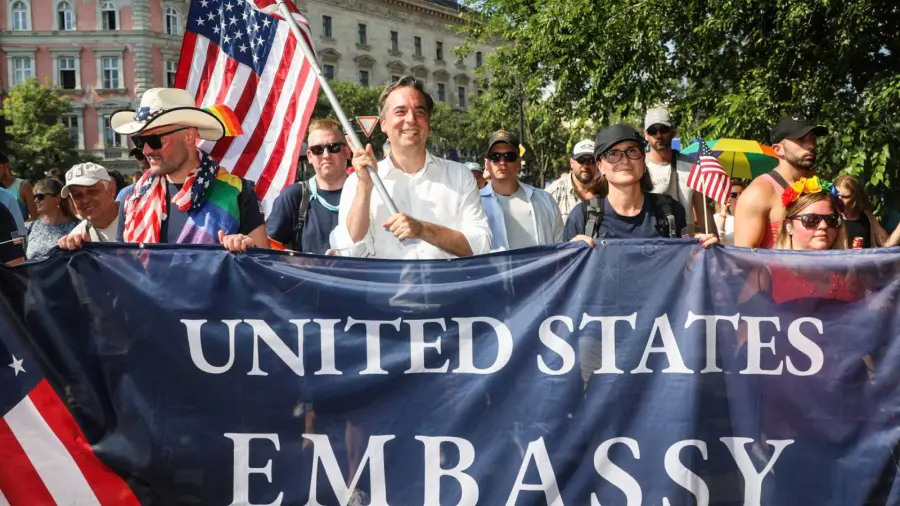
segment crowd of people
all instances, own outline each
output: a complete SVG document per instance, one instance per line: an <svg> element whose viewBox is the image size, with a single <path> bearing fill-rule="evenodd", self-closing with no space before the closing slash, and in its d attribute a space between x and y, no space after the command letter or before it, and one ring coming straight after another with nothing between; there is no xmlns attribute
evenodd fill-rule
<svg viewBox="0 0 900 506"><path fill-rule="evenodd" d="M777 168L751 181L734 180L729 203L717 206L687 185L693 159L671 147L678 130L666 108L648 109L642 131L622 123L603 128L594 138L578 141L571 150L570 170L543 190L519 180L522 163L517 137L503 129L486 139L483 164L462 164L437 157L427 151L434 102L418 80L407 76L388 86L379 99L380 124L391 150L379 161L371 146L353 150L336 121L316 118L308 125L308 156L316 175L286 187L265 219L252 182L232 175L198 147L199 140L220 140L226 131L215 115L195 106L188 91L160 87L145 92L137 110L116 112L110 124L117 133L130 136L140 168L130 185L97 163L83 163L67 169L62 182L51 176L32 184L12 176L8 158L0 153L0 260L12 264L46 255L55 246L72 251L89 242L221 244L232 253L253 247L342 256L412 259L443 259L571 241L594 245L596 240L639 238L695 238L704 248L719 243L744 247L818 250L896 246L900 241L900 227L889 233L876 221L860 180L846 174L833 182L820 179L815 170L817 139L829 131L796 114L783 117L771 130L771 143L778 160ZM375 192L372 174L380 176L397 213Z"/></svg>

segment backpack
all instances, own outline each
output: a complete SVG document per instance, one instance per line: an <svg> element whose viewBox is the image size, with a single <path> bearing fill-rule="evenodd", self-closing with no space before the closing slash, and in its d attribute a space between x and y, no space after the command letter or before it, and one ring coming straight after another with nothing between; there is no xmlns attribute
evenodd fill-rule
<svg viewBox="0 0 900 506"><path fill-rule="evenodd" d="M648 194L644 196L654 201L656 212L656 232L663 238L675 238L679 237L672 205L680 205L670 196L666 194ZM595 238L603 219L604 199L600 197L594 197L582 204L582 211L585 223L585 229L584 234L589 237Z"/></svg>
<svg viewBox="0 0 900 506"><path fill-rule="evenodd" d="M295 251L302 252L302 235L310 203L310 195L308 182L304 180L297 183L297 184L301 185L301 201L298 210L299 211L296 229L296 234L291 245L291 249Z"/></svg>

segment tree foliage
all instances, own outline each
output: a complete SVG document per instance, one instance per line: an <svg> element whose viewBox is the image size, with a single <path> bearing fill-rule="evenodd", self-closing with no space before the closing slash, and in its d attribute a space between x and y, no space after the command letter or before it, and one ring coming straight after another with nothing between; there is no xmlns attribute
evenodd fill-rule
<svg viewBox="0 0 900 506"><path fill-rule="evenodd" d="M768 131L782 114L799 111L829 126L832 134L821 144L819 170L830 177L844 171L859 176L872 190L897 202L900 174L900 148L895 141L900 121L900 36L900 12L894 0L684 0L468 0L470 41L502 39L509 42L488 55L487 66L492 72L492 88L511 93L518 88L558 118L601 126L626 118L639 118L647 107L666 103L677 116L682 136L737 137L768 142Z"/></svg>
<svg viewBox="0 0 900 506"><path fill-rule="evenodd" d="M13 123L6 130L12 137L10 148L12 161L11 165L14 172L22 177L32 180L43 178L46 171L56 168L64 170L79 162L81 158L64 125L60 123L60 118L71 111L71 105L68 99L61 97L49 86L41 86L36 78L32 78L13 87L4 101L2 115Z"/></svg>

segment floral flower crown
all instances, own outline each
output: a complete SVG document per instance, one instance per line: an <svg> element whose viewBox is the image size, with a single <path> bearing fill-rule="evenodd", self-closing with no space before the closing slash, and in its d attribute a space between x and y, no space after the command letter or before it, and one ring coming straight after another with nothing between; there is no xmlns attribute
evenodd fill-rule
<svg viewBox="0 0 900 506"><path fill-rule="evenodd" d="M802 178L793 184L786 187L782 195L782 203L785 208L794 202L803 194L807 194L823 192L831 193L835 198L839 197L839 192L832 182L825 180L821 180L816 176L809 178Z"/></svg>

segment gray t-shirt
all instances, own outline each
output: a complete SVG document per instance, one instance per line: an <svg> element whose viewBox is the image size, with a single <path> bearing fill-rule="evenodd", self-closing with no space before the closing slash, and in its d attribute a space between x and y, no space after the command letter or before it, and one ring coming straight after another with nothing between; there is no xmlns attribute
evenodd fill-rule
<svg viewBox="0 0 900 506"><path fill-rule="evenodd" d="M26 258L31 259L46 255L53 247L57 246L58 240L72 231L77 223L75 220L54 224L45 224L39 219L26 224L27 236L27 241Z"/></svg>
<svg viewBox="0 0 900 506"><path fill-rule="evenodd" d="M511 250L529 247L537 245L536 234L532 217L530 204L526 199L526 195L523 187L519 185L517 191L508 197L495 192L498 203L503 213L509 247Z"/></svg>

